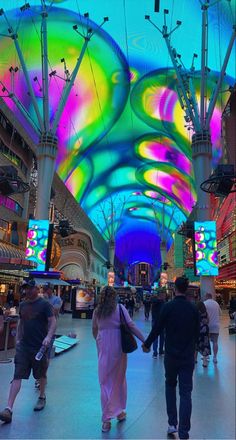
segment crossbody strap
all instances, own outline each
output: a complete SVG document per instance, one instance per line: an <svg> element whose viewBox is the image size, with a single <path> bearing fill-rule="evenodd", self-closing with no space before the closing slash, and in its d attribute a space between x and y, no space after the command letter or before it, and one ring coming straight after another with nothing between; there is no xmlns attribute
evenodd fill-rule
<svg viewBox="0 0 236 440"><path fill-rule="evenodd" d="M127 325L127 324L123 310L120 304L119 306L120 318L120 322Z"/></svg>
<svg viewBox="0 0 236 440"><path fill-rule="evenodd" d="M129 330L130 333L133 334L133 332L129 325L128 324L126 320L125 315L121 306L122 305L119 305L120 317L120 323L126 326L127 330Z"/></svg>

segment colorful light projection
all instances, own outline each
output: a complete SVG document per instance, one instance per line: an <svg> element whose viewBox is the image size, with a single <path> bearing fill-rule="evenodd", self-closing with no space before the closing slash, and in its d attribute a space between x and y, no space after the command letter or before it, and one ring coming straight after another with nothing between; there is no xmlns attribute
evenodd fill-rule
<svg viewBox="0 0 236 440"><path fill-rule="evenodd" d="M174 203L157 190L147 189L149 186L146 181L142 181L137 178L138 170L143 168L144 164L152 161L134 153L131 142L111 145L109 151L106 144L101 143L93 148L93 154L87 155L81 163L90 159L89 168L97 171L88 183L87 189L82 198L82 206L89 215L91 219L102 233L106 239L108 236L108 228L110 228L110 197L126 201L125 208L122 214L122 221L120 221L121 206L117 205L114 211L114 229L118 231L116 242L121 256L125 259L126 255L122 252L123 246L119 247L118 242L124 236L124 241L127 245L127 252L137 256L137 250L130 248L138 246L140 259L144 248L138 245L140 238L138 233L135 241L130 240L130 235L133 229L143 230L143 234L149 236L150 232L153 239L149 242L150 254L150 263L157 251L154 247L155 240L153 238L154 234L158 235L158 229L152 206L154 202L157 214L157 218L162 224L163 206L165 202L164 217L164 228L165 234L168 238L168 247L172 240L171 234L179 227L182 222L186 220L186 216L181 205L181 209ZM86 167L82 166L84 173L83 179L87 181ZM101 204L105 213L105 219L101 212Z"/></svg>
<svg viewBox="0 0 236 440"><path fill-rule="evenodd" d="M113 196L114 209L111 216L111 200L109 194L101 204L96 204L90 211L90 216L92 220L107 239L111 228L111 221L113 221L113 230L117 236L124 235L128 242L130 231L135 227L142 227L145 235L149 229L154 230L157 235L162 231L169 245L172 240L172 234L186 219L184 213L174 204L159 194L159 200L147 197L140 191L133 192L126 190ZM152 248L152 241L150 245Z"/></svg>
<svg viewBox="0 0 236 440"><path fill-rule="evenodd" d="M178 207L174 204L169 201L168 203L157 201L151 203L150 199L144 197L139 201L128 201L125 207L126 209L125 216L130 218L143 219L143 220L148 219L156 224L158 230L164 229L165 236L171 237L171 233L176 230L176 228L180 226L181 223L185 221L186 217Z"/></svg>
<svg viewBox="0 0 236 440"><path fill-rule="evenodd" d="M192 164L189 158L181 151L173 140L167 136L161 135L163 134L153 133L144 136L138 139L135 144L135 150L137 155L142 158L146 159L147 161L169 163L173 164L177 168L182 171L186 174L191 175L192 173Z"/></svg>
<svg viewBox="0 0 236 440"><path fill-rule="evenodd" d="M131 264L135 261L143 261L147 262L151 264L155 263L157 266L161 264L160 245L160 237L158 236L154 222L148 222L145 220L140 220L136 219L132 222L126 222L126 224L122 224L122 228L118 232L116 239L116 254L120 261L127 265Z"/></svg>
<svg viewBox="0 0 236 440"><path fill-rule="evenodd" d="M129 196L132 192L139 191L143 191L143 187L136 179L136 169L144 164L139 159L134 156L133 151L132 143L121 142L107 145L104 141L94 146L90 154L81 160L80 167L83 171L83 182L87 181L87 188L82 197L81 202L83 209L91 215L93 210L97 204L101 203L111 196L116 197L116 194L120 194L122 198L125 193ZM87 168L93 170L92 178L90 180L85 169Z"/></svg>
<svg viewBox="0 0 236 440"><path fill-rule="evenodd" d="M81 155L92 145L100 140L111 128L115 123L124 109L129 92L130 84L130 74L128 64L120 49L108 34L91 20L70 11L51 7L48 16L48 34L49 62L56 74L50 77L49 85L50 107L50 117L52 121L59 103L65 78L64 65L61 61L63 57L66 61L67 68L71 75L84 41L73 29L74 24L78 24L78 30L83 34L85 28L89 27L94 30L94 35L89 43L88 47L58 127L59 148L57 159L57 170L64 182L70 175L70 181L75 171L73 182L68 182L69 189L77 180L77 185L82 182L76 172ZM26 63L36 96L40 107L42 106L41 81L41 70L40 41L39 36L41 19L39 13L42 7L36 6L27 11L23 15L24 19L19 22L19 10L8 11L7 16L12 26L17 29L19 43L23 50ZM15 94L25 106L32 118L36 120L30 96L25 92L26 86L21 68L15 76L14 83ZM18 63L14 45L11 39L0 36L0 53L4 67L6 63L14 66ZM11 77L8 69L1 69L0 77L7 89L11 90ZM21 120L19 113L10 99L5 97L7 104ZM0 34L7 34L6 24L1 16L0 23ZM77 198L81 197L81 192L77 191ZM116 80L111 79L116 76ZM37 77L37 81L32 80Z"/></svg>
<svg viewBox="0 0 236 440"><path fill-rule="evenodd" d="M29 220L27 236L26 257L29 260L37 263L37 271L45 271L46 269L47 252L49 231L49 227L50 225L48 220Z"/></svg>
<svg viewBox="0 0 236 440"><path fill-rule="evenodd" d="M204 222L194 222L194 230L195 252L195 274L201 276L218 276L218 263L217 252L216 229L216 222L212 221L206 221Z"/></svg>
<svg viewBox="0 0 236 440"><path fill-rule="evenodd" d="M133 8L134 1L100 0L55 0L49 15L49 59L52 70L56 69L59 76L64 76L63 65L59 62L63 56L71 73L82 45L82 40L71 28L76 23L81 31L88 26L96 29L96 34L89 44L89 50L86 54L58 129L59 147L57 162L57 172L89 216L95 222L98 205L118 194L141 192L125 211L117 236L117 253L125 259L153 262L157 258L159 239L152 213L145 203L155 201L165 201L170 207L170 214L178 206L179 217L184 218L191 210L195 200L194 185L189 167L191 159L190 138L192 132L186 130L182 111L177 100L175 77L164 41L153 27L144 20L144 14L153 13L153 2L138 1ZM19 40L22 45L31 78L38 77L41 84L39 33L40 0L30 0L31 9L23 14L18 10L23 0L13 0L3 5L5 9L14 6L18 9L11 12L8 17L18 26ZM177 34L173 34L173 44L181 54L183 62L187 67L191 65L193 50L200 54L201 26L201 10L198 1L192 0L181 5L173 3L170 16L173 23L180 19L183 23ZM221 2L209 10L209 36L217 33L217 38L209 38L209 53L208 64L212 71L219 70L228 44L232 28L232 13L235 9L235 0ZM13 44L10 38L0 37L0 53L1 57L0 78L9 87L11 83L9 67L18 63ZM228 93L222 93L215 112L212 130L213 152L213 164L217 163L221 155L219 139L221 110L228 97ZM15 79L15 91L34 118L34 114L20 67ZM50 83L50 96L52 100L50 115L54 115L64 81L52 76ZM235 52L233 52L227 69L228 75L235 76ZM110 17L104 31L97 29L95 23L101 23L101 13ZM162 29L163 14L152 14L156 24ZM38 102L42 102L39 84L33 82ZM84 19L80 14L88 11L94 22ZM0 33L7 33L7 29L0 17ZM178 224L178 214L174 212L171 228ZM154 166L157 162L160 175L158 186ZM194 16L196 25L193 32L190 16ZM215 77L209 80L208 97ZM6 103L20 116L7 98ZM196 69L200 69L200 55L197 59ZM226 89L232 78L226 77ZM127 99L131 87L131 104ZM166 214L166 227L168 228L168 215ZM102 223L102 230L106 233L106 228Z"/></svg>
<svg viewBox="0 0 236 440"><path fill-rule="evenodd" d="M196 194L194 190L194 182L192 178L184 173L180 171L171 164L168 164L160 162L155 165L154 164L146 165L142 168L137 171L137 179L145 185L150 187L155 190L159 192L164 196L168 198L176 204L186 215L190 213L195 203L196 198Z"/></svg>
<svg viewBox="0 0 236 440"><path fill-rule="evenodd" d="M169 203L171 204L170 200L163 196L159 193L155 191L150 190L146 190L145 192L144 190L144 194L145 196L155 200L158 200L164 203Z"/></svg>
<svg viewBox="0 0 236 440"><path fill-rule="evenodd" d="M191 159L190 138L190 134L188 128L192 127L184 121L184 112L181 108L176 90L176 75L173 69L161 69L149 73L141 78L132 89L131 98L131 103L133 110L139 118L143 120L148 125L161 132L165 131L174 139L179 149L185 153ZM213 167L217 164L221 156L221 124L220 119L222 111L228 99L228 93L220 95L217 102L210 125L213 148ZM207 96L210 98L214 88L218 75L212 72L209 76L207 86ZM195 71L195 76L193 81L199 104L200 84L200 73ZM234 79L226 76L222 89L228 90L229 85L234 85Z"/></svg>

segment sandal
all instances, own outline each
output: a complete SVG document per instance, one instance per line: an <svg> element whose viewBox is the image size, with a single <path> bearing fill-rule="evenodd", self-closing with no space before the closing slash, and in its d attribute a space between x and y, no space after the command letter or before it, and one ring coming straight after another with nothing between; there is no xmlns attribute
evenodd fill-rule
<svg viewBox="0 0 236 440"><path fill-rule="evenodd" d="M126 418L126 412L122 411L117 417L117 420L120 422L125 420Z"/></svg>
<svg viewBox="0 0 236 440"><path fill-rule="evenodd" d="M105 421L104 423L103 421L102 428L102 432L108 432L111 428L111 422L109 421Z"/></svg>

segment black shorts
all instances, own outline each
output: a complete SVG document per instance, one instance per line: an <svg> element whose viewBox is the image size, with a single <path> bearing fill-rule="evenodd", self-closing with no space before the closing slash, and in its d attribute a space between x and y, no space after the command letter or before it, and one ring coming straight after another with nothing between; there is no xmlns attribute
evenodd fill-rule
<svg viewBox="0 0 236 440"><path fill-rule="evenodd" d="M30 375L32 370L34 379L46 378L46 376L48 365L48 359L46 353L40 361L35 360L35 354L37 353L32 353L27 351L21 347L18 346L16 349L16 353L14 361L15 364L14 379L28 379Z"/></svg>

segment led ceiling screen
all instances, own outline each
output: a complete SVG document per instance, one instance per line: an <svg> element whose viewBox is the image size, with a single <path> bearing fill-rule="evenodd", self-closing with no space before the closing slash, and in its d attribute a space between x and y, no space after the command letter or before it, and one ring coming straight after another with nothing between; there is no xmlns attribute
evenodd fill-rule
<svg viewBox="0 0 236 440"><path fill-rule="evenodd" d="M173 233L191 212L196 200L196 191L192 163L191 142L192 128L179 104L176 76L162 34L144 18L148 13L157 27L162 28L164 22L163 9L169 9L166 19L168 28L173 29L177 20L181 20L182 24L171 36L171 45L176 48L176 55L185 69L192 69L192 80L198 103L200 94L201 20L200 2L196 0L178 1L160 0L160 13L154 13L154 0L55 0L44 3L48 5L48 45L50 120L51 124L57 110L64 85L73 70L82 48L86 31L90 28L94 33L82 59L81 65L59 123L57 132L59 143L55 170L107 240L115 233L117 257L130 264L137 260L160 264L160 241L164 240L170 246ZM13 90L36 124L36 116L27 88L21 64L12 40L9 36L9 25L16 29L19 42L38 104L42 112L42 83L40 45L41 21L41 1L30 0L30 9L22 8L22 0L12 0L4 5L8 23L0 15L0 79L5 102L37 141L37 135L9 97ZM222 2L209 8L208 19L209 41L206 98L208 103L220 72L235 20L235 0ZM228 87L235 83L235 51L234 47L228 63L227 70L211 122L211 134L213 146L212 166L216 166L222 155L220 135L221 127L221 113L229 97ZM101 29L100 24L107 15L109 19ZM83 17L85 12L89 12L89 17Z"/></svg>

